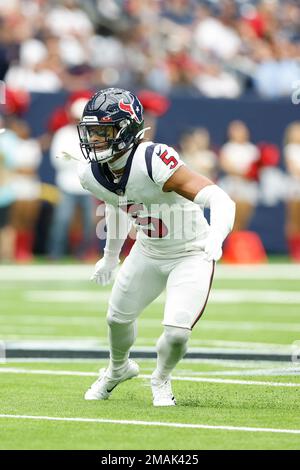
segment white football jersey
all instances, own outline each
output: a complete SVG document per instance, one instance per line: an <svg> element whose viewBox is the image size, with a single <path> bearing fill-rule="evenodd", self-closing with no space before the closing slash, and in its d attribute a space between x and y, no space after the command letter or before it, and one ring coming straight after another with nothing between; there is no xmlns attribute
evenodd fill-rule
<svg viewBox="0 0 300 470"><path fill-rule="evenodd" d="M164 184L184 162L180 158L178 154L173 148L163 144L156 144L152 142L143 142L129 155L124 172L118 183L114 183L113 176L109 169L108 164L88 163L81 164L79 168L79 175L82 186L100 200L126 211L132 220L137 231L137 242L144 253L149 256L157 258L171 258L189 255L195 252L199 253L199 249L193 248L193 242L204 238L208 235L209 226L200 207L191 201L172 191L167 193L162 190Z"/></svg>

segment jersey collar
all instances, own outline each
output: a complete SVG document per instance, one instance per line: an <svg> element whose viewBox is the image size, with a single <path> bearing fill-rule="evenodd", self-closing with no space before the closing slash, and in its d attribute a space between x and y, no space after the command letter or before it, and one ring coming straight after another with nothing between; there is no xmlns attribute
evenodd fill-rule
<svg viewBox="0 0 300 470"><path fill-rule="evenodd" d="M137 146L134 146L131 151L128 157L125 167L124 172L121 178L118 183L114 183L114 177L109 168L108 163L101 164L97 162L92 162L91 167L94 178L104 187L108 190L120 196L124 195L126 190L126 186L129 178L133 159Z"/></svg>

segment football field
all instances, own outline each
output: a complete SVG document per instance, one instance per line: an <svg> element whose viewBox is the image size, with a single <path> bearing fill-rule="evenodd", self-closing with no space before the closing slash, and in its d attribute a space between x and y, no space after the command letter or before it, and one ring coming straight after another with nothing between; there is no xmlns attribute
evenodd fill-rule
<svg viewBox="0 0 300 470"><path fill-rule="evenodd" d="M80 350L107 348L107 336L105 318L109 291L87 281L93 267L85 265L70 265L0 266L0 336L3 358L0 367L0 449L239 449L300 449L300 364L295 353L300 336L300 265L271 264L259 267L242 267L218 266L210 299L203 317L194 328L189 349L198 359L184 359L173 373L173 386L178 406L161 409L152 407L149 379L155 365L155 359L136 359L142 369L139 377L121 385L114 392L109 400L102 402L87 402L83 400L84 393L97 376L98 369L106 364L105 360L80 359ZM143 312L138 324L137 350L154 352L156 339L162 333L163 294ZM25 351L42 348L46 351L44 359L13 358L12 353ZM50 359L53 348L79 350L79 355L72 360L64 358ZM250 360L251 355L265 355L267 360ZM293 351L295 361L288 361L280 358L292 356ZM219 357L230 355L226 360Z"/></svg>

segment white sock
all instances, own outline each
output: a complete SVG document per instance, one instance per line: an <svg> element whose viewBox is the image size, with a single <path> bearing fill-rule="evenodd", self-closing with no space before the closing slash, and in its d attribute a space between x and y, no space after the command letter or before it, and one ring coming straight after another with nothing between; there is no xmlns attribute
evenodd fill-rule
<svg viewBox="0 0 300 470"><path fill-rule="evenodd" d="M165 381L170 375L172 371L185 354L187 350L187 343L191 333L189 329L173 327L165 327L164 332L157 341L157 366L152 377L158 381Z"/></svg>
<svg viewBox="0 0 300 470"><path fill-rule="evenodd" d="M109 333L110 355L110 361L108 370L110 375L118 377L123 374L126 369L128 361L129 353L130 349L134 342L136 337L136 321L128 323L123 323L109 322Z"/></svg>

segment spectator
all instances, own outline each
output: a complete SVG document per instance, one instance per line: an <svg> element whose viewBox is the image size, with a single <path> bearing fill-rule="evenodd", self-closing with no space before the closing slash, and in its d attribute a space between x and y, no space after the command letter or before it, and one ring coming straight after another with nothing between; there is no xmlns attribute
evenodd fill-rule
<svg viewBox="0 0 300 470"><path fill-rule="evenodd" d="M32 138L30 129L27 123L23 120L10 117L8 122L10 129L14 132L18 139L17 145L14 149L14 168L15 172L13 182L13 186L16 199L12 211L12 224L16 232L16 243L15 258L19 261L25 262L32 260L32 255L35 229L40 203L40 195L41 191L39 178L37 172L42 159L41 149L38 141Z"/></svg>
<svg viewBox="0 0 300 470"><path fill-rule="evenodd" d="M0 80L3 80L7 71L9 67L8 48L8 44L7 31L4 27L3 22L0 17Z"/></svg>
<svg viewBox="0 0 300 470"><path fill-rule="evenodd" d="M222 60L229 60L237 54L241 46L241 40L238 34L231 26L227 25L215 17L213 17L207 9L202 9L202 16L195 30L195 44L202 50L208 51L208 52Z"/></svg>
<svg viewBox="0 0 300 470"><path fill-rule="evenodd" d="M286 168L289 174L288 189L286 229L286 234L288 242L289 251L293 259L300 261L300 121L292 123L286 130L285 139L284 153Z"/></svg>
<svg viewBox="0 0 300 470"><path fill-rule="evenodd" d="M48 53L46 48L41 41L31 40L21 49L22 54L19 64L12 65L5 76L5 80L8 86L14 89L22 89L31 92L55 92L62 88L62 82L55 70L52 70L52 66L49 60Z"/></svg>
<svg viewBox="0 0 300 470"><path fill-rule="evenodd" d="M17 136L10 130L3 131L4 122L0 115L0 128L2 131L0 134L0 261L12 261L14 257L15 239L15 232L11 223L11 212L15 197L14 191L12 183L13 177L14 155L14 150L17 145Z"/></svg>
<svg viewBox="0 0 300 470"><path fill-rule="evenodd" d="M253 173L253 167L259 160L259 152L256 146L250 142L250 137L249 130L243 121L233 121L229 124L228 131L228 139L226 144L221 148L220 157L220 164L221 168L226 175L219 180L220 186L227 192L236 203L236 216L234 230L238 231L247 229L258 199L258 184Z"/></svg>
<svg viewBox="0 0 300 470"><path fill-rule="evenodd" d="M203 128L197 128L185 133L184 133L180 141L181 155L183 159L191 169L207 177L213 181L215 181L217 176L218 160L216 153L211 150L210 145L210 136L208 131Z"/></svg>
<svg viewBox="0 0 300 470"><path fill-rule="evenodd" d="M76 166L69 161L57 157L62 157L62 153L66 152L79 159L82 157L80 147L78 143L78 135L76 125L81 116L85 104L88 100L80 98L72 103L69 108L70 120L69 124L59 129L54 135L50 150L51 161L56 171L56 183L60 191L60 200L55 209L52 224L49 243L49 255L51 259L58 259L64 255L67 247L68 234L77 206L81 208L83 234L82 235L82 242L78 250L77 255L81 257L86 255L91 243L93 228L93 210L92 199L81 186L77 175Z"/></svg>
<svg viewBox="0 0 300 470"><path fill-rule="evenodd" d="M93 30L93 26L90 19L83 9L79 7L79 2L75 0L61 0L60 2L49 9L47 14L46 23L54 35L65 37L69 37L86 38L92 34Z"/></svg>
<svg viewBox="0 0 300 470"><path fill-rule="evenodd" d="M255 72L254 77L255 88L260 95L270 98L289 95L291 93L292 85L295 81L299 79L300 72L299 64L295 61L295 47L285 41L277 43L275 48L266 42L260 42L257 51L257 57L259 64Z"/></svg>
<svg viewBox="0 0 300 470"><path fill-rule="evenodd" d="M235 75L231 73L225 71L217 64L207 64L203 70L197 77L194 82L196 86L202 94L208 97L213 98L237 98L241 93L241 89L239 81Z"/></svg>

